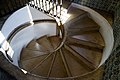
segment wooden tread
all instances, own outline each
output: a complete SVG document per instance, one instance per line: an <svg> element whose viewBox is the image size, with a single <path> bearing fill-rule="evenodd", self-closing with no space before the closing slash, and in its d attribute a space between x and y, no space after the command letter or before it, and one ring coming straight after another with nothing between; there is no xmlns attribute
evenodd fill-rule
<svg viewBox="0 0 120 80"><path fill-rule="evenodd" d="M49 70L47 74L48 79L49 78L52 70L53 68L53 67L55 60L57 53L55 52L52 54L53 56L50 66Z"/></svg>
<svg viewBox="0 0 120 80"><path fill-rule="evenodd" d="M59 40L61 39L57 37L59 36L52 36L48 37L48 39L52 45L55 50L59 45L61 40Z"/></svg>
<svg viewBox="0 0 120 80"><path fill-rule="evenodd" d="M53 55L52 57L52 55L49 57L37 67L33 70L30 72L37 75L41 75L42 76L47 77L48 72L50 67L50 65L52 62ZM40 62L35 65L35 66L40 63ZM34 68L34 67L33 66L33 68Z"/></svg>
<svg viewBox="0 0 120 80"><path fill-rule="evenodd" d="M66 60L67 66L68 64L69 73L71 73L71 76L78 76L82 74L84 74L90 71L92 70L90 69L84 65L83 66L83 62L77 58L80 56L77 57L73 55L74 54L64 48L62 48L63 53Z"/></svg>
<svg viewBox="0 0 120 80"><path fill-rule="evenodd" d="M82 10L79 9L72 6L70 6L68 10L68 14L76 15L80 15L86 13L86 11Z"/></svg>
<svg viewBox="0 0 120 80"><path fill-rule="evenodd" d="M61 57L60 53L57 53L54 64L53 63L53 67L51 71L50 77L63 78L68 76L63 62Z"/></svg>
<svg viewBox="0 0 120 80"><path fill-rule="evenodd" d="M92 33L94 33L99 31L99 27L97 26L93 26L89 27L79 28L75 29L77 28L73 29L68 29L68 35L71 36L84 34L89 33L87 34Z"/></svg>
<svg viewBox="0 0 120 80"><path fill-rule="evenodd" d="M78 47L71 45L70 46L70 47L80 54L80 55L86 59L90 62L93 63L94 66L95 64L96 68L99 64L102 56L102 53L100 52L95 51L86 49L84 48Z"/></svg>
<svg viewBox="0 0 120 80"><path fill-rule="evenodd" d="M37 50L43 52L41 51L45 51L45 49L40 45L35 41L37 40L33 40L25 47L32 50Z"/></svg>
<svg viewBox="0 0 120 80"><path fill-rule="evenodd" d="M28 72L36 66L34 65L36 65L44 59L47 55L43 55L43 56L36 57L34 58L30 58L32 59L22 61L21 59L20 64L20 66L24 69L28 71Z"/></svg>
<svg viewBox="0 0 120 80"><path fill-rule="evenodd" d="M96 49L99 51L103 50L104 46L104 45L99 44L92 42L78 39L70 37L68 37L67 40L67 42L65 43L78 46L83 47L81 46L95 50Z"/></svg>
<svg viewBox="0 0 120 80"><path fill-rule="evenodd" d="M92 32L87 34L88 33L84 34L78 35L71 36L71 37L82 40L91 42L102 45L102 46L106 46L105 45L103 38L99 32L95 31L96 32Z"/></svg>
<svg viewBox="0 0 120 80"><path fill-rule="evenodd" d="M21 59L19 60L23 60L21 61L26 60L27 60L37 57L48 54L50 53L48 53L37 51L32 50L25 48L23 48L21 52L21 58L20 56Z"/></svg>
<svg viewBox="0 0 120 80"><path fill-rule="evenodd" d="M88 67L91 71L92 70L96 69L95 65L91 62L82 56L77 52L70 47L71 46L65 45L64 44L65 49L72 53L73 56L74 54L75 59L76 59L81 63L79 64L84 64L84 67Z"/></svg>
<svg viewBox="0 0 120 80"><path fill-rule="evenodd" d="M73 22L69 27L69 29L72 28L70 29L77 28L77 29L82 28L89 27L89 28L94 26L99 27L99 26L95 21L94 22L92 18L87 15L84 15L84 16L80 18L80 19Z"/></svg>
<svg viewBox="0 0 120 80"><path fill-rule="evenodd" d="M53 52L54 50L54 49L50 41L49 41L47 36L45 36L47 35L43 36L36 40L38 44L40 44L46 51Z"/></svg>
<svg viewBox="0 0 120 80"><path fill-rule="evenodd" d="M72 75L70 68L70 67L67 62L65 55L65 53L63 53L63 49L60 49L59 51L62 58L62 60L64 64L66 71L68 76L71 77Z"/></svg>
<svg viewBox="0 0 120 80"><path fill-rule="evenodd" d="M68 18L67 22L71 22L72 23L74 21L78 20L78 17L81 18L81 16L85 15L83 14L87 15L87 12L83 10L81 10L72 6L68 9L68 14L72 15L69 17L71 18Z"/></svg>

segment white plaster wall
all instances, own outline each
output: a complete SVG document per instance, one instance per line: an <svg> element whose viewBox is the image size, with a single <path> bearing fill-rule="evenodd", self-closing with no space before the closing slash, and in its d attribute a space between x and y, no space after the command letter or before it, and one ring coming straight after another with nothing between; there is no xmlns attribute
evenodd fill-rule
<svg viewBox="0 0 120 80"><path fill-rule="evenodd" d="M12 40L10 44L12 48L14 51L14 55L12 56L13 62L13 64L18 65L18 62L21 50L27 42L31 41L34 37L34 33L32 25L31 27L26 28L17 33Z"/></svg>
<svg viewBox="0 0 120 80"><path fill-rule="evenodd" d="M36 24L34 27L34 36L36 39L40 37L41 36L45 35L50 36L56 35L56 23L39 23L41 24Z"/></svg>
<svg viewBox="0 0 120 80"><path fill-rule="evenodd" d="M15 12L13 12L15 13L11 15L5 22L1 31L5 37L6 39L12 30L13 31L16 27L17 27L22 24L27 22L32 21L32 17L28 6L24 7L20 9Z"/></svg>
<svg viewBox="0 0 120 80"><path fill-rule="evenodd" d="M113 31L112 28L106 19L100 15L100 14L89 8L78 4L72 3L70 7L72 6L77 8L80 9L81 9L89 13L92 19L99 25L100 25L100 32L102 36L104 39L105 43L105 47L103 51L103 54L102 59L99 65L99 67L104 63L111 53L114 43Z"/></svg>
<svg viewBox="0 0 120 80"><path fill-rule="evenodd" d="M4 35L6 39L9 35L10 33L10 32L14 30L14 29L20 25L25 23L28 22L32 22L33 20L44 19L53 19L53 18L47 15L42 12L38 11L38 10L33 8L29 6L26 6L22 8L13 13L5 22L1 31Z"/></svg>
<svg viewBox="0 0 120 80"><path fill-rule="evenodd" d="M38 10L31 7L29 7L32 17L33 20L42 19L55 19L53 18L49 16L48 16L42 12L38 11ZM44 17L43 18L43 16L44 16Z"/></svg>
<svg viewBox="0 0 120 80"><path fill-rule="evenodd" d="M12 57L13 61L13 64L17 66L18 66L18 61L20 56L20 52L22 48L28 44L32 39L35 39L40 37L44 35L46 35L51 36L56 35L56 23L52 23L46 22L48 23L42 23L36 24L32 23L34 24L18 32L11 41L10 46L12 47L13 51L12 56L9 52L8 54ZM27 22L32 22L33 20L48 19L53 19L47 15L46 15L43 13L31 7L26 6L22 8L13 13L6 21L5 24L4 24L2 29L1 32L5 38L4 39L8 37L9 35L14 29L22 24L26 23ZM4 40L0 40L0 42L2 41Z"/></svg>

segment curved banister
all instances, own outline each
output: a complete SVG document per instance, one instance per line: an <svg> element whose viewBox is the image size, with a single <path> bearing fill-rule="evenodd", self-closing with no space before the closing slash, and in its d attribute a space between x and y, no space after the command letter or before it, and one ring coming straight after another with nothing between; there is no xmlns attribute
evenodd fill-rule
<svg viewBox="0 0 120 80"><path fill-rule="evenodd" d="M66 30L62 23L60 21L60 26L59 27L61 31L62 35L62 40L60 44L55 50L56 51L60 49L63 45L66 40L67 31Z"/></svg>

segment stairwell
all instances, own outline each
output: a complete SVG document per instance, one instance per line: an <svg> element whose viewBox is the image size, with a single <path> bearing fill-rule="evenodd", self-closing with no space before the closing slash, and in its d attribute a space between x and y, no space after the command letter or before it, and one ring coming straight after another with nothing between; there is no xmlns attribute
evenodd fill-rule
<svg viewBox="0 0 120 80"><path fill-rule="evenodd" d="M86 11L82 11L78 10L73 7L74 8L69 9L69 13L73 15L72 17L68 19L69 24L67 24L67 35L65 35L66 38L64 42L56 52L56 49L60 44L62 40L63 39L58 36L50 36L44 35L44 36L37 39L32 40L26 47L24 47L21 53L20 59L19 63L20 67L29 72L36 75L41 76L47 77L47 78L52 80L56 78L56 79L59 78L63 79L64 78L69 80L74 78L78 80L100 80L101 78L102 73L102 69L98 69L98 71L92 72L96 74L90 74L85 76L79 77L80 76L90 72L93 70L97 69L96 68L100 63L101 58L104 46L105 46L104 41L100 33L99 32L99 26L92 20L90 16ZM78 15L79 11L83 14ZM75 13L71 11L75 10ZM78 17L77 18L77 19L74 18ZM43 69L44 67L45 69L45 70Z"/></svg>

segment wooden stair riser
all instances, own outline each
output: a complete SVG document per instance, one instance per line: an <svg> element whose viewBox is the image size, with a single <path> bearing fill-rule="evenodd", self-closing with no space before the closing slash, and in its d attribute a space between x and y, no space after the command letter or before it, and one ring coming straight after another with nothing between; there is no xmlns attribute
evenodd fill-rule
<svg viewBox="0 0 120 80"><path fill-rule="evenodd" d="M42 37L38 39L37 38L37 42L45 49L47 50L45 51L53 52L54 50L53 46L52 45L48 39L46 35Z"/></svg>
<svg viewBox="0 0 120 80"><path fill-rule="evenodd" d="M92 48L98 49L102 50L104 47L104 46L99 44L87 41L82 40L69 37L67 38L68 40L66 43L73 45L77 44L80 45L86 46Z"/></svg>

